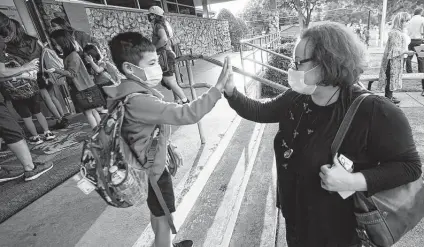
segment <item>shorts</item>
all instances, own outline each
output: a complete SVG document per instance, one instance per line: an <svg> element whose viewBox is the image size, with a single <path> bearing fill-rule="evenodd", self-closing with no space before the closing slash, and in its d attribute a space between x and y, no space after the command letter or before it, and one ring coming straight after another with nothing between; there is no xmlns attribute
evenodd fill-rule
<svg viewBox="0 0 424 247"><path fill-rule="evenodd" d="M24 139L24 135L23 131L20 126L15 119L11 114L7 108L5 104L0 102L0 137L4 140L6 144L11 144L16 143Z"/></svg>
<svg viewBox="0 0 424 247"><path fill-rule="evenodd" d="M86 89L82 91L78 91L73 88L71 88L70 95L76 110L80 112L98 108L99 107L103 107L106 103L105 99L102 93L102 90L96 85L94 86ZM89 101L87 96L87 94L88 96L89 94L90 98ZM78 94L82 97L78 97L77 95ZM84 91L86 93L81 93Z"/></svg>
<svg viewBox="0 0 424 247"><path fill-rule="evenodd" d="M44 74L45 78L44 79L41 72L38 72L37 75L37 82L39 89L45 89L49 91L52 89L54 84L49 81L48 79L49 77L47 73L45 71ZM45 80L46 79L48 80Z"/></svg>
<svg viewBox="0 0 424 247"><path fill-rule="evenodd" d="M23 118L28 118L33 116L31 115L39 114L41 111L41 97L39 92L32 96L33 97L27 99L17 100L12 99L11 101L13 106L18 114Z"/></svg>
<svg viewBox="0 0 424 247"><path fill-rule="evenodd" d="M163 72L163 76L168 77L173 76L175 73L175 60L176 58L173 51L167 50L163 48L162 48L157 51L159 58L159 63L161 67Z"/></svg>
<svg viewBox="0 0 424 247"><path fill-rule="evenodd" d="M165 202L170 212L171 213L175 212L175 199L172 181L171 175L165 167L165 169L158 181L158 186L162 193ZM152 214L156 217L164 216L165 213L161 206L153 189L149 181L147 204Z"/></svg>

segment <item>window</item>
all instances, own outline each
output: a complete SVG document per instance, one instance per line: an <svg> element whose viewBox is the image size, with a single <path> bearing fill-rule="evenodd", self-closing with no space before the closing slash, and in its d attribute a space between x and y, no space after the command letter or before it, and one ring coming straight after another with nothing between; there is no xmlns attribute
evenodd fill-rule
<svg viewBox="0 0 424 247"><path fill-rule="evenodd" d="M168 11L171 13L176 13L190 15L196 15L195 8L193 0L166 0L167 8L168 6Z"/></svg>
<svg viewBox="0 0 424 247"><path fill-rule="evenodd" d="M162 1L160 0L138 0L138 2L140 6L141 9L149 9L150 7L156 5L154 6L158 6L162 8L163 8L162 3Z"/></svg>
<svg viewBox="0 0 424 247"><path fill-rule="evenodd" d="M98 4L104 4L104 0L84 0L84 1Z"/></svg>
<svg viewBox="0 0 424 247"><path fill-rule="evenodd" d="M132 8L138 8L136 4L135 0L106 0L107 4L109 5L125 7Z"/></svg>

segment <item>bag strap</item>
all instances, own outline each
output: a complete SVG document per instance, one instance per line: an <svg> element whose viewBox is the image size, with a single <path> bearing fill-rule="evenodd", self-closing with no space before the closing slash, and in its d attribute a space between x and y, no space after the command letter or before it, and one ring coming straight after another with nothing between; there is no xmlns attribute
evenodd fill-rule
<svg viewBox="0 0 424 247"><path fill-rule="evenodd" d="M149 174L149 179L153 189L161 206L164 211L166 217L168 221L168 223L171 229L172 234L176 234L177 232L170 212L168 206L167 206L159 187L155 178L154 174L151 171Z"/></svg>
<svg viewBox="0 0 424 247"><path fill-rule="evenodd" d="M149 172L148 175L150 183L161 206L164 212L169 224L172 233L175 234L177 233L171 214L158 185L153 172ZM159 139L159 135L161 130L161 125L155 125L154 129L151 134L152 141L146 153L147 162L151 165L148 167L152 167L158 150ZM125 105L128 101L130 99L142 93L131 93L124 98L123 104ZM139 160L139 156L135 155L135 156L142 165L143 161ZM130 144L130 149L135 153L135 151ZM147 89L153 94L153 90L146 88ZM122 114L122 118L123 116L125 114Z"/></svg>
<svg viewBox="0 0 424 247"><path fill-rule="evenodd" d="M355 115L364 99L371 94L367 93L364 93L357 97L350 106L336 134L335 138L332 143L331 147L331 151L333 158L339 150L340 147L349 129Z"/></svg>

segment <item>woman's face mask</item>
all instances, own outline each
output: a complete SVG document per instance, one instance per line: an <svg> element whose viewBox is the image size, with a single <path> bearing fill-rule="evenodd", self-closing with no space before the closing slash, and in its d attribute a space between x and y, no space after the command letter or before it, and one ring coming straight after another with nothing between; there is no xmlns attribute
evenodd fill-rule
<svg viewBox="0 0 424 247"><path fill-rule="evenodd" d="M163 73L161 68L160 65L155 65L143 68L141 68L135 65L131 64L132 72L132 76L133 76L139 81L145 84L150 87L155 87L161 82L163 77Z"/></svg>
<svg viewBox="0 0 424 247"><path fill-rule="evenodd" d="M311 95L316 91L317 86L316 84L310 85L306 84L305 81L305 76L309 73L317 68L319 66L315 66L315 67L307 71L298 71L291 68L288 71L288 82L291 87L293 91L300 93L300 94Z"/></svg>

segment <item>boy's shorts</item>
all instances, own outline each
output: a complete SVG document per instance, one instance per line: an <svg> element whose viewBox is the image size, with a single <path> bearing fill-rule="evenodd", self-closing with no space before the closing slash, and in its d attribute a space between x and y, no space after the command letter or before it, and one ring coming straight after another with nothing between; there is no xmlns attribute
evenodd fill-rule
<svg viewBox="0 0 424 247"><path fill-rule="evenodd" d="M24 139L24 136L23 131L20 126L15 119L11 114L4 103L0 102L0 137L3 138L6 144L11 144L16 143Z"/></svg>
<svg viewBox="0 0 424 247"><path fill-rule="evenodd" d="M167 169L165 169L158 181L158 186L161 191L166 204L170 212L171 213L175 212L175 199L173 187L172 180L171 176ZM165 214L164 210L163 210L149 181L149 186L148 193L147 204L152 214L156 217L164 216Z"/></svg>

